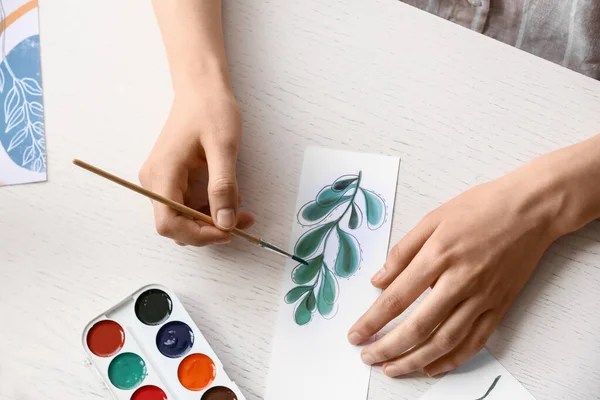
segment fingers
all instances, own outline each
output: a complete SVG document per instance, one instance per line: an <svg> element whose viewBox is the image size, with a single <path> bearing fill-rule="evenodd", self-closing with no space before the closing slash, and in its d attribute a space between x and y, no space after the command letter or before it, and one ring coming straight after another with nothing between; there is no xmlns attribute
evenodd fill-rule
<svg viewBox="0 0 600 400"><path fill-rule="evenodd" d="M439 275L438 269L430 267L434 260L430 259L432 252L428 251L431 242L428 241L407 267L388 287L369 309L354 325L349 332L348 339L351 344L357 345L363 343L382 328L390 321L406 310L432 283Z"/></svg>
<svg viewBox="0 0 600 400"><path fill-rule="evenodd" d="M470 299L457 307L451 315L445 319L429 337L426 341L395 359L384 364L384 373L391 377L398 376L421 370L427 365L451 351L462 342L469 332L474 322L478 316L482 314L482 305L476 300Z"/></svg>
<svg viewBox="0 0 600 400"><path fill-rule="evenodd" d="M382 269L377 272L373 277L371 281L374 286L380 288L386 288L408 265L417 254L434 231L437 225L432 218L425 217L417 226L402 238L392 249Z"/></svg>
<svg viewBox="0 0 600 400"><path fill-rule="evenodd" d="M181 215L176 211L170 207L154 201L153 204L156 227L158 233L162 236L168 237L180 243L198 246L203 246L211 244L226 243L230 241L231 235L217 228L189 218ZM177 202L183 202L183 194L187 177L185 171L167 170L155 175L151 177L150 185L152 190L159 194Z"/></svg>
<svg viewBox="0 0 600 400"><path fill-rule="evenodd" d="M482 350L500 320L500 316L497 310L489 310L477 318L467 336L458 346L448 353L425 367L424 371L427 375L432 376L438 375L455 369L462 365L481 350Z"/></svg>
<svg viewBox="0 0 600 400"><path fill-rule="evenodd" d="M211 209L211 214L214 218L217 226L223 229L228 230L236 226L237 220L237 210L239 201L236 174L237 144L233 142L224 145L216 139L215 140L205 144L206 157L209 173L208 192L209 202Z"/></svg>
<svg viewBox="0 0 600 400"><path fill-rule="evenodd" d="M395 359L410 349L421 344L426 341L442 321L448 318L463 299L451 284L441 281L436 287L410 315L395 328L380 339L364 348L361 355L364 362L370 365ZM448 341L457 339L457 333L451 329L443 340ZM464 318L471 315L458 312L459 323L465 323ZM459 310L466 309L463 305ZM458 314L454 312L453 316ZM413 358L407 361L413 361Z"/></svg>
<svg viewBox="0 0 600 400"><path fill-rule="evenodd" d="M242 229L248 229L252 226L254 225L255 219L253 215L247 212L240 212L238 213L237 222L237 228Z"/></svg>
<svg viewBox="0 0 600 400"><path fill-rule="evenodd" d="M249 228L254 224L255 220L253 215L249 213L245 212L240 212L238 218L238 222L236 227L244 230ZM175 240L175 243L180 246L187 246L187 244L179 241Z"/></svg>

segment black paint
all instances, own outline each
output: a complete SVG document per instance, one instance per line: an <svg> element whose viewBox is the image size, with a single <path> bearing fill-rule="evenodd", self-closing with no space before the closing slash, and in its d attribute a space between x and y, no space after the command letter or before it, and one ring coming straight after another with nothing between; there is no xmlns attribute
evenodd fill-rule
<svg viewBox="0 0 600 400"><path fill-rule="evenodd" d="M135 313L139 320L144 324L153 326L161 324L167 320L171 314L172 310L172 301L168 294L159 289L149 289L139 296L135 304Z"/></svg>

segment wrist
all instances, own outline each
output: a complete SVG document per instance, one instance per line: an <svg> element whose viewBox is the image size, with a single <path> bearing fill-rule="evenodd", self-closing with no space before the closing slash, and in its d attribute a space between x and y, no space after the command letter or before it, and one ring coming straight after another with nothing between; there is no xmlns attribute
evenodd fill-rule
<svg viewBox="0 0 600 400"><path fill-rule="evenodd" d="M231 87L228 68L226 61L213 58L208 58L203 60L172 68L172 79L173 89L176 97L215 91L224 91L231 92Z"/></svg>
<svg viewBox="0 0 600 400"><path fill-rule="evenodd" d="M587 141L547 154L536 159L507 175L507 179L519 182L519 186L524 193L524 204L528 204L535 209L535 218L552 240L577 230L600 216L600 136Z"/></svg>

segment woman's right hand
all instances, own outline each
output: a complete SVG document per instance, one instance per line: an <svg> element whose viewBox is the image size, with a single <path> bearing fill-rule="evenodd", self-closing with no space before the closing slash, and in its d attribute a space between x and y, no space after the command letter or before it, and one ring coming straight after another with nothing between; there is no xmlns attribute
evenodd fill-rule
<svg viewBox="0 0 600 400"><path fill-rule="evenodd" d="M241 115L232 91L226 84L214 82L177 92L167 121L150 154L139 172L139 179L143 187L175 201L211 215L218 228L182 215L173 209L158 202L153 202L156 229L159 234L175 240L178 244L200 246L227 243L232 239L229 231L234 227L245 229L255 223L252 214L238 211L240 199L236 176L236 162L242 130Z"/></svg>

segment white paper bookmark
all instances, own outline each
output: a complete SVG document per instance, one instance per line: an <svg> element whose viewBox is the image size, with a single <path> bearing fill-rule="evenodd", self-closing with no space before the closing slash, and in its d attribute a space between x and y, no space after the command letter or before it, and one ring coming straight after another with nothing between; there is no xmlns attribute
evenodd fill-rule
<svg viewBox="0 0 600 400"><path fill-rule="evenodd" d="M400 158L315 148L308 148L305 154L296 210L298 214L293 228L291 245L296 254L310 262L306 267L288 260L284 273L279 313L272 353L265 400L329 400L333 399L364 400L367 396L371 369L360 360L360 348L350 345L347 339L348 330L381 293L371 285L370 278L384 264L388 249Z"/></svg>
<svg viewBox="0 0 600 400"><path fill-rule="evenodd" d="M484 349L461 367L445 376L428 391L420 400L499 400L507 399L516 400L536 400L533 396L522 386L516 378L512 375L488 352Z"/></svg>

